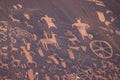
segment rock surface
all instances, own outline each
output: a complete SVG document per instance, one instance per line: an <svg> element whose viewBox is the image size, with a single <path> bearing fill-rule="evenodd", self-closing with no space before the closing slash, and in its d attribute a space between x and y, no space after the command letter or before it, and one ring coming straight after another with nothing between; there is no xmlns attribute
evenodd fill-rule
<svg viewBox="0 0 120 80"><path fill-rule="evenodd" d="M6 0L0 0L0 80L119 80L120 78L120 21L120 0L62 0Z"/></svg>

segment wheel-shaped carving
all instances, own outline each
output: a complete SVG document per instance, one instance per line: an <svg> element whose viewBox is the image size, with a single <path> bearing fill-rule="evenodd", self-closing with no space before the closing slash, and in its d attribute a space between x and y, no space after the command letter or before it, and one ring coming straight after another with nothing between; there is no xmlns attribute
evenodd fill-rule
<svg viewBox="0 0 120 80"><path fill-rule="evenodd" d="M101 58L107 59L112 57L113 53L113 51L112 47L108 42L101 40L95 40L90 43L90 48L93 52L94 54Z"/></svg>

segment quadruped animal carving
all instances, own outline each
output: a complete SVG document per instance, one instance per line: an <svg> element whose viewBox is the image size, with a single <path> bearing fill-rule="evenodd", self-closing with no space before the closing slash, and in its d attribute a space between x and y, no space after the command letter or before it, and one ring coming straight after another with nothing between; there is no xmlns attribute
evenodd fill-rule
<svg viewBox="0 0 120 80"><path fill-rule="evenodd" d="M40 39L39 43L41 43L43 47L46 51L50 49L48 49L48 44L50 44L54 45L57 49L61 49L58 43L56 38L56 34L52 33L51 35L53 36L50 38L47 37L47 34L45 39Z"/></svg>

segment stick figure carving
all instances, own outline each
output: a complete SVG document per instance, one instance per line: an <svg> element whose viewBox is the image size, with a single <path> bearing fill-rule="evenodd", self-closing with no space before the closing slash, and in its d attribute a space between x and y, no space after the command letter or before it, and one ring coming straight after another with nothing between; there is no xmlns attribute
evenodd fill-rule
<svg viewBox="0 0 120 80"><path fill-rule="evenodd" d="M57 28L53 21L55 21L54 18L52 18L47 15L43 16L45 17L41 17L41 20L43 20L47 23L48 27L49 28L53 28L51 27L56 28Z"/></svg>
<svg viewBox="0 0 120 80"><path fill-rule="evenodd" d="M72 24L72 27L77 27L77 29L78 29L80 34L81 34L83 40L86 38L84 37L88 37L91 41L93 37L93 35L89 34L86 29L90 28L90 26L88 24L84 23L82 23L80 18L76 18L76 20L77 22Z"/></svg>

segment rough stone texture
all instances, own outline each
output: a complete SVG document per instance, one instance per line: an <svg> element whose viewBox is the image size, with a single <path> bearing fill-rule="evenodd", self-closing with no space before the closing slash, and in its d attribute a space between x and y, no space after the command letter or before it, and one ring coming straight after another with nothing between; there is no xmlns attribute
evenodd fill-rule
<svg viewBox="0 0 120 80"><path fill-rule="evenodd" d="M119 80L120 78L120 0L0 0L0 80Z"/></svg>

